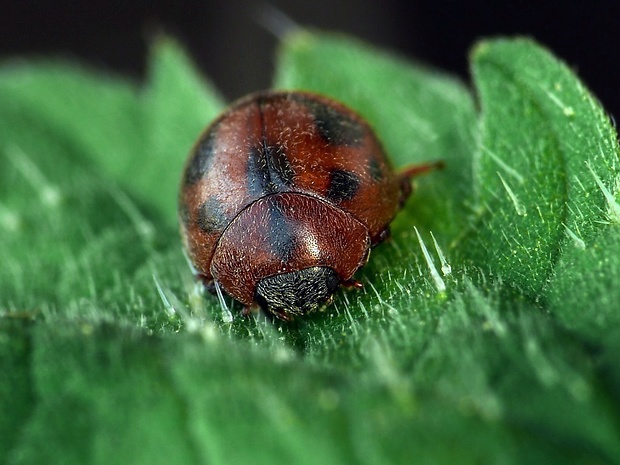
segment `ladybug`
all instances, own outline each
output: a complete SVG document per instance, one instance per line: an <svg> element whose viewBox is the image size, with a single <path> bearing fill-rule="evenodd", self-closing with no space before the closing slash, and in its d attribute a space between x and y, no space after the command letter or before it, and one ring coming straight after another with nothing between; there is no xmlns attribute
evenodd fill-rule
<svg viewBox="0 0 620 465"><path fill-rule="evenodd" d="M184 247L197 275L212 292L216 285L245 306L245 315L260 308L280 319L287 320L312 312L331 302L333 294L340 286L361 288L362 284L352 277L367 262L371 248L389 237L389 224L411 194L411 177L437 167L438 163L417 165L398 173L394 171L372 129L359 115L339 102L313 93L272 91L252 94L239 100L207 127L192 149L182 176L179 200L179 216Z"/></svg>

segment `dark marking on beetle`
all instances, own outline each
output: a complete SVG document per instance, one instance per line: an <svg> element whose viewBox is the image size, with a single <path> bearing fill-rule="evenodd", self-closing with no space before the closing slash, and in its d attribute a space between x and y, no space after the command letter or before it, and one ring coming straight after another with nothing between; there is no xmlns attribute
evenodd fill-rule
<svg viewBox="0 0 620 465"><path fill-rule="evenodd" d="M360 181L357 175L349 171L336 169L330 173L330 179L326 195L329 199L336 203L352 199L358 191L360 185Z"/></svg>
<svg viewBox="0 0 620 465"><path fill-rule="evenodd" d="M213 126L209 130L202 138L197 145L196 149L188 163L185 173L184 182L185 185L193 185L202 179L206 174L211 164L215 151L215 142L217 131L217 126Z"/></svg>
<svg viewBox="0 0 620 465"><path fill-rule="evenodd" d="M331 108L327 107L319 107L318 111L315 111L315 123L320 134L330 145L349 146L359 146L363 141L364 129L359 123L346 115Z"/></svg>
<svg viewBox="0 0 620 465"><path fill-rule="evenodd" d="M247 168L248 192L254 197L260 197L279 192L288 191L293 184L294 172L286 155L285 150L281 146L274 144L269 144L267 134L269 129L265 125L265 121L263 113L264 97L258 97L257 102L259 113L261 132L261 136L260 140L249 148L249 158Z"/></svg>
<svg viewBox="0 0 620 465"><path fill-rule="evenodd" d="M369 163L369 173L373 181L378 182L382 181L384 177L383 169L380 162L375 156L371 156Z"/></svg>
<svg viewBox="0 0 620 465"><path fill-rule="evenodd" d="M270 246L275 256L285 263L290 262L294 257L297 246L296 235L293 229L294 226L287 217L277 198L273 197L269 199L269 234Z"/></svg>
<svg viewBox="0 0 620 465"><path fill-rule="evenodd" d="M205 232L210 233L221 231L228 225L229 221L218 199L214 196L210 197L199 207L198 214L196 221L201 230Z"/></svg>
<svg viewBox="0 0 620 465"><path fill-rule="evenodd" d="M266 148L268 162L270 169L271 178L278 181L275 181L282 186L290 187L293 184L294 172L284 150L278 146L270 146Z"/></svg>
<svg viewBox="0 0 620 465"><path fill-rule="evenodd" d="M255 197L286 191L292 186L294 177L294 172L286 155L280 146L269 146L265 144L260 144L251 147L249 157L247 169L248 189L251 195Z"/></svg>
<svg viewBox="0 0 620 465"><path fill-rule="evenodd" d="M305 105L312 113L317 130L321 137L330 145L355 147L362 145L366 129L358 120L338 109L319 101L304 95L299 96L295 95L295 100Z"/></svg>

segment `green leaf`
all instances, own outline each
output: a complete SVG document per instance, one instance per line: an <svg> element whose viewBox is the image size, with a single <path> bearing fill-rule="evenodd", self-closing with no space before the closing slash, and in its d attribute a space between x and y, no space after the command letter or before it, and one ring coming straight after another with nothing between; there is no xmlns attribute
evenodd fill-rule
<svg viewBox="0 0 620 465"><path fill-rule="evenodd" d="M556 268L554 276L547 289L550 311L567 327L595 341L610 338L620 339L620 313L618 305L620 301L620 291L617 284L620 279L620 224L606 225L597 237L590 240L587 247L574 246L567 247Z"/></svg>
<svg viewBox="0 0 620 465"><path fill-rule="evenodd" d="M123 190L113 183L95 174L98 170L80 156L81 150L74 145L66 142L49 127L46 121L35 117L23 117L19 112L11 113L7 105L1 111L11 124L6 132L0 130L0 227L3 233L0 237L3 265L0 269L0 301L3 307L23 311L50 309L62 306L64 311L69 311L66 305L85 296L96 298L98 293L143 262L155 239L155 232L152 223ZM117 253L119 248L126 249L125 253Z"/></svg>
<svg viewBox="0 0 620 465"><path fill-rule="evenodd" d="M24 118L20 131L37 130L43 126L52 133L54 138L70 142L76 150L75 157L79 164L87 160L95 162L105 175L111 175L120 180L131 181L134 177L130 170L145 154L143 143L142 113L138 91L135 85L126 80L100 73L94 73L74 64L50 62L23 62L15 61L4 65L0 72L0 99L3 113L8 110L15 112ZM11 117L3 114L3 129L10 131L15 125Z"/></svg>
<svg viewBox="0 0 620 465"><path fill-rule="evenodd" d="M159 342L135 332L102 325L83 324L79 325L69 323L61 327L51 324L41 324L34 333L32 357L30 361L34 388L38 402L19 443L11 455L12 463L147 463L195 463L196 459L190 438L182 424L183 400L176 396L160 365L161 359L157 354Z"/></svg>
<svg viewBox="0 0 620 465"><path fill-rule="evenodd" d="M505 452L501 445L511 445L505 431L496 431L474 416L451 411L450 406L429 393L415 398L404 384L395 392L371 379L353 382L342 374L304 364L296 357L283 357L277 363L249 347L235 346L212 335L206 340L185 334L174 338L148 337L132 329L119 329L108 325L72 324L59 328L43 324L34 333L30 368L38 402L10 458L10 464L35 463L169 463L177 460L186 463L227 463L231 461L315 463L385 463L407 461L413 449L421 459L478 463L484 457L501 457ZM463 429L478 432L493 440L486 443L461 435ZM436 449L434 440L448 441L456 447ZM64 412L70 412L72 421L62 421Z"/></svg>
<svg viewBox="0 0 620 465"><path fill-rule="evenodd" d="M25 312L17 313L0 318L0 372L2 376L0 380L0 409L3 413L0 417L0 460L4 463L11 448L17 441L23 427L35 406L35 400L29 361L31 350L31 329L33 325L34 315Z"/></svg>
<svg viewBox="0 0 620 465"><path fill-rule="evenodd" d="M598 457L601 461L620 456L620 449L616 439L620 433L616 420L618 412L616 408L610 409L609 396L599 385L599 374L592 368L589 356L577 342L531 305L524 302L505 300L497 288L483 293L468 283L461 294L443 307L435 335L427 340L427 345L416 358L412 370L415 385L424 390L438 391L443 398L450 399L464 411L475 412L487 419L512 428L516 438L529 444L529 447L520 447L521 463L528 463L546 456L543 463L563 458L570 461Z"/></svg>
<svg viewBox="0 0 620 465"><path fill-rule="evenodd" d="M536 297L544 287L566 243L587 244L596 233L609 207L597 180L609 189L616 190L619 172L617 138L609 120L599 105L565 65L530 40L517 39L485 42L478 45L473 54L473 73L480 95L482 110L480 152L481 215L471 233L469 242L462 248L474 263L505 279L509 284Z"/></svg>

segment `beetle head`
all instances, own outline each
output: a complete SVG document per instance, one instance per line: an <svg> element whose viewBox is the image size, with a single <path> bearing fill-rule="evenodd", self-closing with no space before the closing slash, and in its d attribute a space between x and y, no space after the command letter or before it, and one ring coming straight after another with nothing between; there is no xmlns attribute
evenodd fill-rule
<svg viewBox="0 0 620 465"><path fill-rule="evenodd" d="M309 313L315 311L328 301L340 285L340 280L336 272L331 268L323 266L316 266L296 271L279 274L267 277L260 280L257 285L255 295L255 301L266 311L284 320L290 320L295 316Z"/></svg>

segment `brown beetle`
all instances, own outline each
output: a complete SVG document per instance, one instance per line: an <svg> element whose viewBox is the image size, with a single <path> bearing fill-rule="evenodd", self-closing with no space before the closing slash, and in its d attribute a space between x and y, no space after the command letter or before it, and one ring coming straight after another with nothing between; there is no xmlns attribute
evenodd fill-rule
<svg viewBox="0 0 620 465"><path fill-rule="evenodd" d="M266 92L251 95L236 102L207 128L194 147L184 170L180 195L181 231L185 248L198 276L209 286L219 285L227 294L246 305L246 313L257 305L284 321L312 311L329 302L340 285L362 287L352 276L367 262L371 247L383 241L389 234L389 224L411 192L410 177L437 167L438 163L418 165L397 174L390 165L376 136L364 120L343 104L319 95L303 92Z"/></svg>

